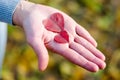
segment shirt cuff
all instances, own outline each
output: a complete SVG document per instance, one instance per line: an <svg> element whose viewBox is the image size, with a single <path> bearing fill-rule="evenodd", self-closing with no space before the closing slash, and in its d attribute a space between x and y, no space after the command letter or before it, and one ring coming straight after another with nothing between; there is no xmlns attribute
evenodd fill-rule
<svg viewBox="0 0 120 80"><path fill-rule="evenodd" d="M13 14L15 10L17 5L21 0L0 0L0 21L5 22L11 24L12 24L12 22Z"/></svg>

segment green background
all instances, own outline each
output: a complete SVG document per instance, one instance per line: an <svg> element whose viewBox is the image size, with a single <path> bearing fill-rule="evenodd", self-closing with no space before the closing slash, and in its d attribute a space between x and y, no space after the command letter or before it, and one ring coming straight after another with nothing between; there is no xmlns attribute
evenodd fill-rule
<svg viewBox="0 0 120 80"><path fill-rule="evenodd" d="M42 72L38 71L38 64L37 58L33 50L26 42L25 37L22 30L17 27L8 27L8 37L7 48L4 61L2 73L2 80L120 80L120 0L30 0L33 2L40 4L44 4L58 9L66 13L72 17L73 19L90 32L91 35L95 38L98 43L98 49L102 51L106 57L106 59L107 67L103 70L96 73L92 73L87 71L86 70L71 63L62 57L53 53L49 51L50 59L48 67L46 71Z"/></svg>

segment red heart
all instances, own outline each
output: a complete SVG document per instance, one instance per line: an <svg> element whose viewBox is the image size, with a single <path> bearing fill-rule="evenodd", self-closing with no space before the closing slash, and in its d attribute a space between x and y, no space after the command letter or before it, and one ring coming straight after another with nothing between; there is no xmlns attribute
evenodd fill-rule
<svg viewBox="0 0 120 80"><path fill-rule="evenodd" d="M59 43L67 43L67 40L62 37L63 36L57 35L54 37L54 41L58 42Z"/></svg>
<svg viewBox="0 0 120 80"><path fill-rule="evenodd" d="M62 29L60 30L64 30L64 19L62 15L62 14L59 13L55 13L51 15L50 18L52 20Z"/></svg>
<svg viewBox="0 0 120 80"><path fill-rule="evenodd" d="M61 29L52 21L53 20L47 19L43 21L43 23L46 29L53 32L57 32L57 33L61 31Z"/></svg>
<svg viewBox="0 0 120 80"><path fill-rule="evenodd" d="M69 42L69 37L67 32L65 31L61 31L60 34L55 36L54 39L56 42L61 43L65 43Z"/></svg>

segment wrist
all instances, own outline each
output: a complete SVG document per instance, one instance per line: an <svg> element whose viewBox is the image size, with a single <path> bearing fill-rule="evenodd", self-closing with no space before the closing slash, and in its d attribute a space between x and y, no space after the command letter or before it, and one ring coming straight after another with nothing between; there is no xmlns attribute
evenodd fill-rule
<svg viewBox="0 0 120 80"><path fill-rule="evenodd" d="M15 11L13 15L13 24L17 25L22 27L23 25L24 20L26 20L27 16L30 14L31 10L31 8L36 4L23 0L21 0L19 4L17 6Z"/></svg>

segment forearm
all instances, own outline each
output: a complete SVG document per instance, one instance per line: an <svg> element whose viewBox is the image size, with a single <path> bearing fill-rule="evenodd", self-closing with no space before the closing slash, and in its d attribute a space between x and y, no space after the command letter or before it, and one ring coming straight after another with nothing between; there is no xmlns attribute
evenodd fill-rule
<svg viewBox="0 0 120 80"><path fill-rule="evenodd" d="M27 16L35 9L34 6L35 4L28 1L22 0L21 0L17 6L13 15L13 22L14 24L22 27L24 25L22 25L25 20L26 20L26 16ZM32 10L32 11L31 12L31 10Z"/></svg>
<svg viewBox="0 0 120 80"><path fill-rule="evenodd" d="M12 21L13 18L13 15L17 5L20 1L21 0L0 0L0 21L5 22L11 24L12 24L13 19Z"/></svg>

